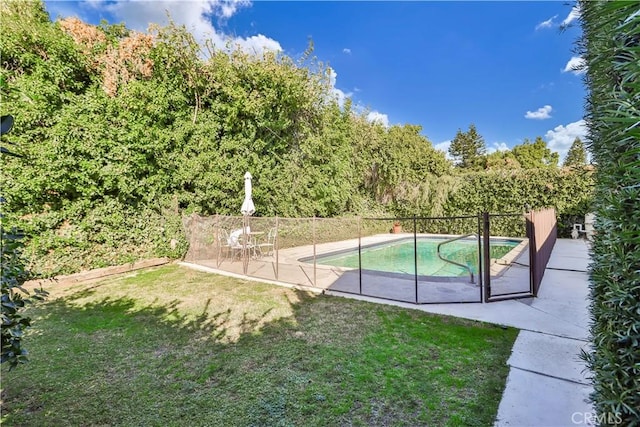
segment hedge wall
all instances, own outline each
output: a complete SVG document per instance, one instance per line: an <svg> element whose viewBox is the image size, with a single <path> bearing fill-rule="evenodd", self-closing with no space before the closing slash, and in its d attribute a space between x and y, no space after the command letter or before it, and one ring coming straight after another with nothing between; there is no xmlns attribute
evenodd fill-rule
<svg viewBox="0 0 640 427"><path fill-rule="evenodd" d="M416 187L413 192L399 192L395 202L395 211L401 216L411 216L415 214L423 216L458 216L471 215L482 212L499 213L517 213L532 209L554 207L558 213L558 229L560 237L569 237L573 223L583 223L585 214L591 211L594 187L594 169L591 165L583 168L564 168L522 169L474 172L450 177L429 177ZM491 233L515 236L522 235L524 229L517 221L505 222ZM453 227L449 232L464 232L468 227L463 230Z"/></svg>
<svg viewBox="0 0 640 427"><path fill-rule="evenodd" d="M593 247L593 263L591 269L591 328L593 351L585 356L594 376L594 404L601 424L640 426L640 125L640 4L636 2L623 2L581 1L583 34L582 47L587 66L586 81L590 90L587 106L587 118L593 155L598 165L596 193L596 237Z"/></svg>

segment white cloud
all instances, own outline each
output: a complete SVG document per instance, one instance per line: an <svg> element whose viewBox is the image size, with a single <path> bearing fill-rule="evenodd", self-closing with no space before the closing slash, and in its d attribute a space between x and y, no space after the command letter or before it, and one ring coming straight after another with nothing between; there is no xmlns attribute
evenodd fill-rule
<svg viewBox="0 0 640 427"><path fill-rule="evenodd" d="M167 14L178 24L183 24L190 30L194 30L199 35L214 29L205 15L213 13L214 3L206 1L202 2L161 1L141 1L121 0L114 2L92 2L91 6L100 11L107 12L113 15L116 21L123 20L127 27L142 32L148 29L149 24L154 23L166 25L168 21Z"/></svg>
<svg viewBox="0 0 640 427"><path fill-rule="evenodd" d="M535 92L540 91L547 90L551 90L555 85L555 83L554 82L550 82L548 83L543 83L538 86L535 90Z"/></svg>
<svg viewBox="0 0 640 427"><path fill-rule="evenodd" d="M368 120L373 123L373 122L377 122L381 124L385 127L389 127L389 120L387 114L384 114L377 111L372 111L367 114L367 120Z"/></svg>
<svg viewBox="0 0 640 427"><path fill-rule="evenodd" d="M574 6L571 10L567 17L562 21L561 26L563 27L568 25L580 17L580 10L578 6Z"/></svg>
<svg viewBox="0 0 640 427"><path fill-rule="evenodd" d="M535 111L534 112L530 111L527 111L524 117L528 119L542 120L551 118L550 114L552 110L552 108L549 104L539 108Z"/></svg>
<svg viewBox="0 0 640 427"><path fill-rule="evenodd" d="M340 107L343 107L345 100L353 95L352 91L347 93L336 87L337 73L331 68L329 68L329 77L332 95L335 97Z"/></svg>
<svg viewBox="0 0 640 427"><path fill-rule="evenodd" d="M487 147L487 153L490 154L499 151L507 151L510 149L505 142L494 142L491 146Z"/></svg>
<svg viewBox="0 0 640 427"><path fill-rule="evenodd" d="M213 2L212 8L215 14L224 18L229 18L235 14L239 8L251 6L251 0L218 0Z"/></svg>
<svg viewBox="0 0 640 427"><path fill-rule="evenodd" d="M451 140L447 140L434 145L432 146L437 150L443 151L445 155L445 158L451 161L455 161L455 159L450 155L448 151L452 141Z"/></svg>
<svg viewBox="0 0 640 427"><path fill-rule="evenodd" d="M343 107L345 102L347 98L351 98L352 94L351 92L346 93L343 91L337 88L333 87L332 90L333 95L334 95L337 100L339 107Z"/></svg>
<svg viewBox="0 0 640 427"><path fill-rule="evenodd" d="M556 19L558 15L554 15L554 16L547 20L540 23L536 25L535 29L538 30L547 28L551 28L555 23L554 24L555 17Z"/></svg>
<svg viewBox="0 0 640 427"><path fill-rule="evenodd" d="M584 74L586 71L586 61L581 57L573 56L567 63L565 67L562 71L565 72L571 72L576 75Z"/></svg>
<svg viewBox="0 0 640 427"><path fill-rule="evenodd" d="M260 34L246 38L235 38L232 40L232 44L240 47L241 50L258 55L262 54L266 51L282 51L281 45L276 41L261 34Z"/></svg>
<svg viewBox="0 0 640 427"><path fill-rule="evenodd" d="M560 154L560 164L564 159L568 150L577 136L584 142L587 138L587 129L585 120L580 120L566 125L560 125L551 130L547 131L545 135L548 145L551 150L556 151Z"/></svg>
<svg viewBox="0 0 640 427"><path fill-rule="evenodd" d="M120 0L113 2L93 0L85 4L97 10L112 14L115 21L123 21L128 28L142 32L146 31L151 23L166 25L168 21L167 13L176 24L185 26L201 44L209 38L217 49L225 49L229 40L232 47L241 49L250 53L261 54L266 50L281 51L282 47L277 41L260 34L244 38L230 36L215 28L210 20L212 16L222 19L227 19L234 15L240 9L251 5L250 0L168 0L150 1Z"/></svg>
<svg viewBox="0 0 640 427"><path fill-rule="evenodd" d="M335 86L337 79L337 74L334 69L329 67L329 72L330 84L333 88Z"/></svg>
<svg viewBox="0 0 640 427"><path fill-rule="evenodd" d="M347 54L351 54L351 49L347 48L344 48L343 51L343 53Z"/></svg>
<svg viewBox="0 0 640 427"><path fill-rule="evenodd" d="M451 140L447 140L445 141L444 141L434 145L434 147L435 149L447 152L450 146L452 141Z"/></svg>

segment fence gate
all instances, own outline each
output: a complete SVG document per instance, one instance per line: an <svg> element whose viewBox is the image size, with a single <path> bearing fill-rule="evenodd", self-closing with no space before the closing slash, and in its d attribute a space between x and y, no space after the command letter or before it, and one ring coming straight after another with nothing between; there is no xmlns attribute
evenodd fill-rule
<svg viewBox="0 0 640 427"><path fill-rule="evenodd" d="M552 208L543 210L531 212L529 221L530 227L530 240L534 240L531 246L533 249L530 253L532 292L534 296L537 296L538 292L544 273L557 238L557 224L555 209Z"/></svg>
<svg viewBox="0 0 640 427"><path fill-rule="evenodd" d="M483 246L485 301L492 302L510 299L533 297L537 296L545 269L549 259L557 237L557 227L555 210L551 208L522 214L483 214ZM501 229L514 229L514 227L523 231L526 238L522 240L518 247L505 257L499 258L493 255L501 253L494 248L500 245L502 236Z"/></svg>

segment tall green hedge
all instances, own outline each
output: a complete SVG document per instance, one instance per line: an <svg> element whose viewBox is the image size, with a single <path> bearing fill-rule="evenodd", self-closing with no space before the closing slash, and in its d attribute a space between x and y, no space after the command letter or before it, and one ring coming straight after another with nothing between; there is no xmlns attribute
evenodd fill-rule
<svg viewBox="0 0 640 427"><path fill-rule="evenodd" d="M604 424L640 426L640 4L636 2L611 1L580 1L583 32L582 47L587 66L586 82L589 88L587 115L592 154L598 165L596 193L596 237L592 248L593 262L591 269L591 306L593 351L585 356L593 373L595 390L593 397L599 420Z"/></svg>
<svg viewBox="0 0 640 427"><path fill-rule="evenodd" d="M594 186L594 169L591 165L581 168L545 168L535 169L489 170L458 175L437 177L431 176L424 179L411 189L405 188L396 195L395 211L402 216L411 216L415 214L423 216L459 216L472 215L483 212L498 213L519 213L529 209L554 207L558 215L558 230L560 237L569 237L574 223L584 223L584 215L591 211ZM496 233L512 236L522 235L525 231L523 226L515 221L508 226L503 226L495 230ZM450 232L466 232L452 228Z"/></svg>

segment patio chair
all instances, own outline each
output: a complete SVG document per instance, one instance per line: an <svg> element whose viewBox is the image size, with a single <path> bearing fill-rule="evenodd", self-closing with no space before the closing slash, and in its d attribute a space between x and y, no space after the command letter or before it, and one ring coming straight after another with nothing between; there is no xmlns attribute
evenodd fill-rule
<svg viewBox="0 0 640 427"><path fill-rule="evenodd" d="M573 228L571 234L572 238L575 239L579 238L581 234L584 234L587 240L592 241L595 234L594 224L595 220L595 214L591 213L585 215L584 227L581 223L573 224Z"/></svg>
<svg viewBox="0 0 640 427"><path fill-rule="evenodd" d="M233 254L233 249L237 244L237 238L232 239L229 232L225 229L218 229L218 243L221 257L225 258Z"/></svg>
<svg viewBox="0 0 640 427"><path fill-rule="evenodd" d="M242 228L234 230L228 234L228 238L226 242L226 247L231 251L232 257L239 256L237 257L242 258L245 252L252 257L255 258L257 254L257 247L250 234L250 228L246 227L245 231Z"/></svg>
<svg viewBox="0 0 640 427"><path fill-rule="evenodd" d="M271 256L273 253L275 244L275 240L277 236L277 232L275 228L271 228L268 233L266 242L262 242L257 245L260 256Z"/></svg>
<svg viewBox="0 0 640 427"><path fill-rule="evenodd" d="M241 234L238 238L237 246L231 248L236 252L242 257L242 254L245 253L252 258L257 258L257 246L254 241L251 235L247 234Z"/></svg>

